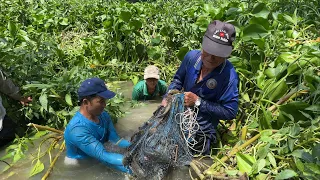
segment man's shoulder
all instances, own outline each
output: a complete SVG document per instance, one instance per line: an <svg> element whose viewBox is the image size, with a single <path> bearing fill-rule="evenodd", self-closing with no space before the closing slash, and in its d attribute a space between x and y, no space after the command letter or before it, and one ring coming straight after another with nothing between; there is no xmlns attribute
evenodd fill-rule
<svg viewBox="0 0 320 180"><path fill-rule="evenodd" d="M167 84L164 80L160 80L160 78L158 82L162 85L166 85Z"/></svg>
<svg viewBox="0 0 320 180"><path fill-rule="evenodd" d="M145 83L145 81L143 80L139 81L134 87L134 89L138 89L142 88Z"/></svg>

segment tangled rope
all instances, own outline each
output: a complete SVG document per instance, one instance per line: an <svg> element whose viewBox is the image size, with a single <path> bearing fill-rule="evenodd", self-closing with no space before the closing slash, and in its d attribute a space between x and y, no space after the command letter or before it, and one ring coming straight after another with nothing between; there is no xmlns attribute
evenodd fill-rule
<svg viewBox="0 0 320 180"><path fill-rule="evenodd" d="M188 147L192 150L196 152L202 153L204 151L206 143L206 138L205 134L201 129L199 124L196 119L198 114L199 108L195 106L194 107L192 110L189 106L183 113L177 113L175 117L176 122L180 125L180 130L183 137L186 142ZM201 136L203 136L204 140L202 146L202 150L199 150L194 147L200 143L201 142L196 139L196 135ZM198 133L201 132L201 134Z"/></svg>

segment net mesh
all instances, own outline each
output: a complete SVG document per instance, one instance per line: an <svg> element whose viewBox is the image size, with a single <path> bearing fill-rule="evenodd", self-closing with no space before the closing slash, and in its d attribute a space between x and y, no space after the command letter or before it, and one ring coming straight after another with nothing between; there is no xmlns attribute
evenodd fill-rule
<svg viewBox="0 0 320 180"><path fill-rule="evenodd" d="M175 119L176 118L176 114L184 112L184 94L169 94L167 98L168 105L165 107L160 106L153 114L153 115L131 138L131 145L125 155L125 164L130 166L135 176L140 179L163 179L171 168L181 166L188 165L192 159L192 155L189 150L188 146L180 130L180 126Z"/></svg>

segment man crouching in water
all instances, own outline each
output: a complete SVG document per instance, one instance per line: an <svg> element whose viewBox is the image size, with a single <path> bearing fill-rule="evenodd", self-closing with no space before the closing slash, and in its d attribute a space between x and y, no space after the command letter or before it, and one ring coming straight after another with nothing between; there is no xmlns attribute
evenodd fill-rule
<svg viewBox="0 0 320 180"><path fill-rule="evenodd" d="M91 78L84 81L80 86L78 93L80 104L80 109L74 116L68 124L65 130L64 136L67 150L65 162L67 164L71 164L75 163L80 159L84 159L91 157L96 159L108 166L119 170L123 172L131 173L131 170L123 165L123 155L120 154L107 152L103 144L105 142L110 141L116 144L120 147L128 147L131 143L119 137L114 127L111 119L108 113L104 110L106 106L106 101L114 97L115 93L107 89L104 81L98 78Z"/></svg>

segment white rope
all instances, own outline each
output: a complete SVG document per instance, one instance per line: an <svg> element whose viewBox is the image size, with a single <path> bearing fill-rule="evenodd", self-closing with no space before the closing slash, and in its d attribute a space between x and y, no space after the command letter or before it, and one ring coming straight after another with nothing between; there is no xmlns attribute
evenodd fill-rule
<svg viewBox="0 0 320 180"><path fill-rule="evenodd" d="M201 153L204 151L206 143L206 138L205 134L201 129L199 124L196 119L198 114L199 108L195 106L193 109L193 110L189 107L182 113L177 113L175 117L176 122L180 125L180 130L183 137L186 142L188 147L193 150L197 152ZM202 149L201 151L194 148L199 143L195 138L197 131L199 136L199 130L203 135L204 139Z"/></svg>

